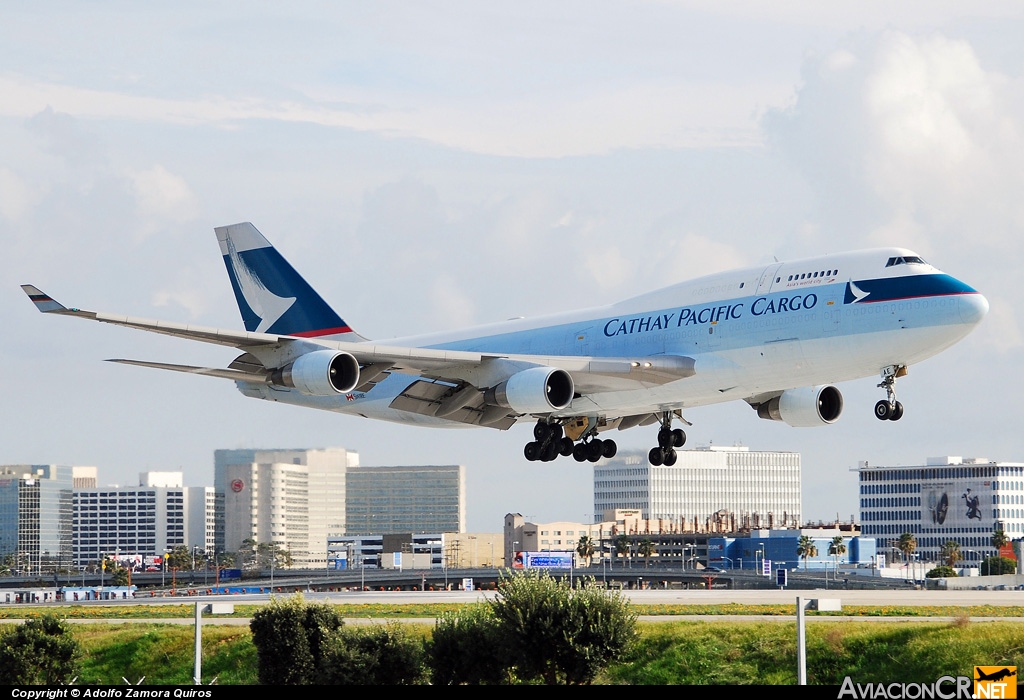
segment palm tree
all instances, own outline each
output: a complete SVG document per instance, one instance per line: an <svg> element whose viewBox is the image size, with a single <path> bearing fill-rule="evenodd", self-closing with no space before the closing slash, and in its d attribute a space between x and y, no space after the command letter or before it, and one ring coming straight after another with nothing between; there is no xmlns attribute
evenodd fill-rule
<svg viewBox="0 0 1024 700"><path fill-rule="evenodd" d="M582 535L577 544L576 551L582 559L587 560L587 566L589 567L595 552L595 546L593 540L587 535Z"/></svg>
<svg viewBox="0 0 1024 700"><path fill-rule="evenodd" d="M1009 539L1001 528L993 532L992 541L992 545L996 550L996 560L998 563L999 574L1003 574L1003 560L1001 550L1009 543Z"/></svg>
<svg viewBox="0 0 1024 700"><path fill-rule="evenodd" d="M916 549L917 542L915 536L907 531L900 536L897 548L902 552L904 559L905 564L907 559Z"/></svg>
<svg viewBox="0 0 1024 700"><path fill-rule="evenodd" d="M835 564L834 571L837 576L838 566L838 557L846 553L847 548L841 535L837 535L832 540L829 546L828 554L834 557Z"/></svg>
<svg viewBox="0 0 1024 700"><path fill-rule="evenodd" d="M645 557L645 569L649 564L649 559L655 552L655 546L653 542L650 538L645 538L639 543L638 552L640 555Z"/></svg>
<svg viewBox="0 0 1024 700"><path fill-rule="evenodd" d="M799 538L796 552L799 558L803 558L805 571L807 568L807 561L808 557L815 557L818 555L818 551L812 539L808 535L804 535Z"/></svg>
<svg viewBox="0 0 1024 700"><path fill-rule="evenodd" d="M955 567L957 561L963 559L959 543L953 540L948 540L941 548L941 555L949 567Z"/></svg>
<svg viewBox="0 0 1024 700"><path fill-rule="evenodd" d="M630 549L628 535L623 534L615 539L615 549L616 555L620 556L628 553ZM626 567L624 563L622 567Z"/></svg>

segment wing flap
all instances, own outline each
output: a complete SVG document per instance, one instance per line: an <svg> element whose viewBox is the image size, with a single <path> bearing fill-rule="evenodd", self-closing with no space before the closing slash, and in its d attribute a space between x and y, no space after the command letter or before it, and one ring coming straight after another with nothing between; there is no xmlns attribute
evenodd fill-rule
<svg viewBox="0 0 1024 700"><path fill-rule="evenodd" d="M458 387L447 383L427 380L419 380L410 385L390 403L390 408L422 415L437 416L438 411L444 404L445 399L451 396ZM484 406L482 394L475 401L443 416L445 420L506 430L516 423L516 419L506 409L501 409L496 413L492 409L497 407Z"/></svg>
<svg viewBox="0 0 1024 700"><path fill-rule="evenodd" d="M257 373L235 369L229 369L211 368L172 364L124 359L109 359L108 362L166 370L198 375L215 377L260 384L265 384L267 379L266 373Z"/></svg>

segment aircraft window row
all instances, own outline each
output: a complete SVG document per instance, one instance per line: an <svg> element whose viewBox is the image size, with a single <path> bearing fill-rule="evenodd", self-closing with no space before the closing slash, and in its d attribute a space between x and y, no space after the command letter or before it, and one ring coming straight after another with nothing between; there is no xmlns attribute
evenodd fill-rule
<svg viewBox="0 0 1024 700"><path fill-rule="evenodd" d="M923 259L917 256L899 256L895 257L890 257L886 263L886 267L905 264L927 264Z"/></svg>
<svg viewBox="0 0 1024 700"><path fill-rule="evenodd" d="M808 279L815 279L821 277L831 277L838 274L838 270L830 270L810 273L804 273L789 275L787 281L798 281ZM780 282L780 278L777 278L776 282Z"/></svg>

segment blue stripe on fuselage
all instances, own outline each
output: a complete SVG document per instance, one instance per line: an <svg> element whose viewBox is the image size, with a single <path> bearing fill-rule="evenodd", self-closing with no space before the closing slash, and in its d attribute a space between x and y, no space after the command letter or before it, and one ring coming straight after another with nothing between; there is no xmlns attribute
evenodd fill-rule
<svg viewBox="0 0 1024 700"><path fill-rule="evenodd" d="M893 301L927 297L977 293L975 289L946 274L929 274L853 281L857 288L866 295L861 297L859 301L848 283L845 290L844 304L856 303L860 304Z"/></svg>

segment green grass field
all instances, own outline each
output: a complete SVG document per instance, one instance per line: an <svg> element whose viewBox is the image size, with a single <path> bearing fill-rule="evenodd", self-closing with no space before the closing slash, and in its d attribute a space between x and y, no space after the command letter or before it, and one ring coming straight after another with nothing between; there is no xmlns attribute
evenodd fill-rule
<svg viewBox="0 0 1024 700"><path fill-rule="evenodd" d="M814 620L808 623L808 673L811 684L840 684L847 674L857 682L932 682L942 675L971 675L974 665L1024 665L1024 624L1003 622L969 623L962 617L954 622L874 622ZM741 622L693 620L662 623L640 623L641 639L625 659L607 670L598 680L604 684L794 684L796 679L795 622ZM85 652L78 684L123 683L122 677L134 682L145 675L145 684L187 684L191 681L193 644L192 627L155 623L73 625L73 633ZM248 627L204 625L204 681L217 677L220 684L254 684L256 680L256 655ZM420 624L413 631L418 636L428 636L431 626ZM0 624L0 633L11 626Z"/></svg>
<svg viewBox="0 0 1024 700"><path fill-rule="evenodd" d="M933 682L942 675L973 676L973 665L1014 665L1024 668L1024 627L1018 623L987 622L921 623L917 622L871 623L816 620L807 624L808 683L840 685L847 674L856 682ZM796 623L726 623L695 621L643 625L641 640L624 661L610 668L605 675L605 682L631 684L796 684Z"/></svg>
<svg viewBox="0 0 1024 700"><path fill-rule="evenodd" d="M0 619L34 618L50 612L66 619L148 619L191 618L194 614L194 602L180 604L104 606L100 605L8 606L0 607ZM808 611L807 616L924 617L1024 617L1024 608L1013 606L987 606L844 606L841 613ZM792 604L642 605L633 605L638 615L744 615L771 616L794 615L796 610ZM459 609L462 604L343 604L335 606L344 617L399 618L435 618L445 612ZM261 606L252 604L235 605L233 617L248 618Z"/></svg>

